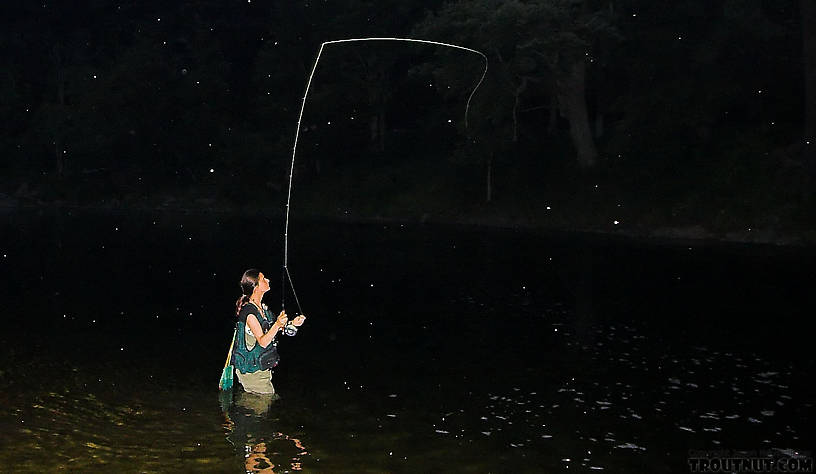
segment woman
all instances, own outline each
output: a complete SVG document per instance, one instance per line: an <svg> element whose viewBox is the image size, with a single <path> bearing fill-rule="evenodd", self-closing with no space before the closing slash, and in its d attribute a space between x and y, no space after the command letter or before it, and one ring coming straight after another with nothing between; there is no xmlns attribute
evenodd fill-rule
<svg viewBox="0 0 816 474"><path fill-rule="evenodd" d="M274 394L275 390L271 382L271 370L277 363L278 358L275 338L279 331L285 328L287 334L294 335L305 320L305 316L300 315L290 322L285 311L281 311L276 320L270 315L267 307L262 302L263 295L270 289L268 279L257 269L248 269L243 275L241 282L242 295L236 303L237 325L236 338L232 360L240 383L247 392L262 394Z"/></svg>

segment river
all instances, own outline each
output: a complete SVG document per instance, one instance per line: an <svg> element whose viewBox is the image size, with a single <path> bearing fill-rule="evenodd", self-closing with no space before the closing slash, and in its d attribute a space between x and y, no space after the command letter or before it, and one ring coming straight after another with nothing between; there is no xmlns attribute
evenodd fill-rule
<svg viewBox="0 0 816 474"><path fill-rule="evenodd" d="M814 447L813 320L816 253L812 249L632 242L593 237L430 225L292 222L289 267L307 322L295 337L280 336L281 361L272 378L280 398L270 403L236 389L223 395L216 388L234 327L233 308L243 270L257 266L273 280L265 301L275 311L284 303L290 315L299 311L291 290L281 291L282 223L279 218L171 213L104 213L73 210L25 211L3 213L0 228L0 300L4 321L0 337L0 470L12 472L413 472L689 472L689 450L802 450Z"/></svg>

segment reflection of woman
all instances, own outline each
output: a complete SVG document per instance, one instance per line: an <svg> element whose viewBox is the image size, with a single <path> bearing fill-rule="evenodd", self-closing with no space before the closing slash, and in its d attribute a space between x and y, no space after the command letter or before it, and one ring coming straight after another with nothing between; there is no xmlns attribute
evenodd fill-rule
<svg viewBox="0 0 816 474"><path fill-rule="evenodd" d="M224 429L228 440L239 452L244 461L244 468L246 473L275 473L275 467L285 469L285 472L302 470L302 462L309 454L300 439L285 434L276 430L277 423L268 416L270 405L275 399L267 395L261 395L249 393L240 393L235 395L234 400L231 392L220 391L219 395L222 409L225 417Z"/></svg>
<svg viewBox="0 0 816 474"><path fill-rule="evenodd" d="M236 338L232 360L240 383L246 391L261 394L274 394L275 390L271 382L271 369L278 363L277 350L275 338L279 331L285 328L287 334L294 335L306 319L302 314L290 322L284 310L275 319L270 315L266 305L262 304L263 295L269 290L269 282L259 270L251 269L244 272L241 282L242 295L236 303L237 325Z"/></svg>

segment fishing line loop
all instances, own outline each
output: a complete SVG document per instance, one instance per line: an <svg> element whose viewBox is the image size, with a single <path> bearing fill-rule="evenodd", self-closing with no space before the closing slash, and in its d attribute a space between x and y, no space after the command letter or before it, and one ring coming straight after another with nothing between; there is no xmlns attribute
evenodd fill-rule
<svg viewBox="0 0 816 474"><path fill-rule="evenodd" d="M488 68L488 59L485 54L477 50L454 44L428 40L409 38L387 37L368 37L364 38L355 38L341 39L323 42L320 47L309 76L301 103L296 129L291 161L286 206L284 237L284 246L283 269L287 277L301 315L302 311L288 268L289 243L288 234L293 175L297 148L306 101L317 66L325 47L330 44L337 44L370 41L381 41L408 42L428 44L453 48L471 52L479 55L484 59L485 65L483 73L471 92L466 103L464 122L466 130L468 126L468 114L471 100L485 78ZM285 287L282 291L282 308L285 308ZM282 284L285 285L282 277Z"/></svg>

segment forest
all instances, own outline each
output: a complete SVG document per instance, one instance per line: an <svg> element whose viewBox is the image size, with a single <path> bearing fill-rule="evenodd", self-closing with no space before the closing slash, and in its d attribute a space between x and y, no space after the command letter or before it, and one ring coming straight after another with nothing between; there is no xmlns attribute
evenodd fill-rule
<svg viewBox="0 0 816 474"><path fill-rule="evenodd" d="M299 217L414 220L667 235L702 238L763 232L769 242L788 236L816 240L813 223L816 207L816 132L816 4L809 0L676 0L472 0L408 2L359 0L290 2L274 1L45 1L4 3L0 39L0 151L0 207L57 205L128 209L175 209L283 213L298 117L308 78L322 43L345 38L416 38L459 45L482 52L488 60L487 76L468 102L486 62L477 54L428 44L376 41L326 45L314 74L301 123L293 177L292 211Z"/></svg>

